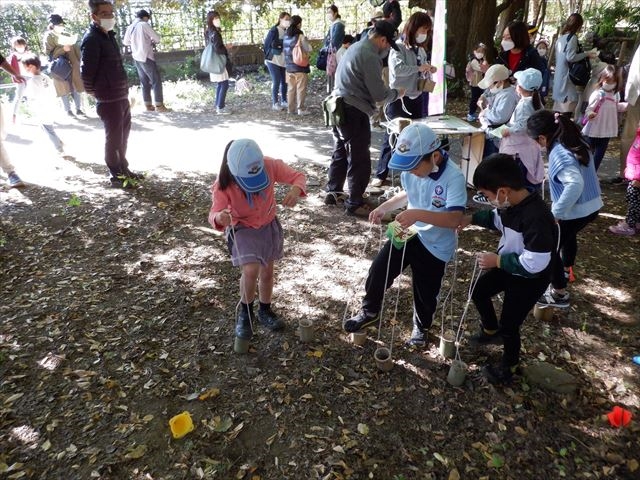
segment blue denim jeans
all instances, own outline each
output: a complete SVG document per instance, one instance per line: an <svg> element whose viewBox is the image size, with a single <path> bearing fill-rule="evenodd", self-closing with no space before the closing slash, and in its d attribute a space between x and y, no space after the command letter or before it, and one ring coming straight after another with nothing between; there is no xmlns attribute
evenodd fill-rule
<svg viewBox="0 0 640 480"><path fill-rule="evenodd" d="M280 102L287 102L287 89L288 87L286 81L286 68L267 61L266 64L272 79L272 104L278 104L278 94L280 91Z"/></svg>
<svg viewBox="0 0 640 480"><path fill-rule="evenodd" d="M72 96L77 110L81 110L82 106L80 94L76 91L72 89L70 96ZM69 98L69 94L61 97L62 102L65 110L67 112L71 111L70 101Z"/></svg>
<svg viewBox="0 0 640 480"><path fill-rule="evenodd" d="M215 102L216 108L223 109L225 106L226 95L228 90L229 85L229 81L225 80L217 83L216 96L216 100Z"/></svg>
<svg viewBox="0 0 640 480"><path fill-rule="evenodd" d="M41 124L41 127L53 144L56 150L61 153L63 150L63 146L62 142L55 131L52 124Z"/></svg>
<svg viewBox="0 0 640 480"><path fill-rule="evenodd" d="M600 166L606 152L609 142L610 138L606 138L586 137L589 143L593 154L596 172Z"/></svg>
<svg viewBox="0 0 640 480"><path fill-rule="evenodd" d="M148 58L145 62L135 61L135 63L142 89L142 94L145 105L153 105L151 95L151 91L153 88L153 96L155 101L155 105L163 105L163 93L162 84L159 71L156 62Z"/></svg>

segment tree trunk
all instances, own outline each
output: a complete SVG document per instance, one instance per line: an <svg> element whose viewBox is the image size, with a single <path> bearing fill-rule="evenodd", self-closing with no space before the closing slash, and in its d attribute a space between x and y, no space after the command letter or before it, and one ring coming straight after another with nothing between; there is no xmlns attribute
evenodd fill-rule
<svg viewBox="0 0 640 480"><path fill-rule="evenodd" d="M528 0L506 0L502 4L507 4L500 14L498 25L496 28L496 34L501 35L504 29L511 21L518 20L522 20L526 22L526 18L522 18L523 14L527 9ZM503 7L501 6L497 8Z"/></svg>

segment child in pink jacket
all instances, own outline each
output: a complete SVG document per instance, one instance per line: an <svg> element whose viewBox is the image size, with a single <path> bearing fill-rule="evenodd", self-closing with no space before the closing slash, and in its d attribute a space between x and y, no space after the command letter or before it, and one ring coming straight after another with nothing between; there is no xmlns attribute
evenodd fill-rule
<svg viewBox="0 0 640 480"><path fill-rule="evenodd" d="M614 234L630 236L637 234L640 230L640 124L639 122L635 138L626 159L625 177L629 181L626 193L626 200L628 204L628 209L625 221L622 221L614 226L610 226L609 229Z"/></svg>
<svg viewBox="0 0 640 480"><path fill-rule="evenodd" d="M304 174L293 169L282 161L264 156L255 141L248 139L239 139L229 143L226 147L219 175L212 187L213 202L209 215L209 222L216 230L225 230L233 265L243 268L240 282L241 294L240 309L237 315L235 333L238 338L249 340L252 336L253 303L257 286L259 291L259 302L258 321L272 331L284 329L285 324L271 309L274 275L274 262L283 256L283 230L276 216L276 202L274 188L275 182L293 185L282 201L282 206L293 207L300 196L305 196L306 180Z"/></svg>

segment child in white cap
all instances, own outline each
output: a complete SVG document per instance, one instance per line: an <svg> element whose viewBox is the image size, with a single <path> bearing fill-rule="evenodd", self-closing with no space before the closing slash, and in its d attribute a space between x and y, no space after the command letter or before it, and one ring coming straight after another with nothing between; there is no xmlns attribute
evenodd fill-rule
<svg viewBox="0 0 640 480"><path fill-rule="evenodd" d="M283 206L293 207L300 196L306 196L306 180L304 175L290 167L281 160L265 157L255 141L248 139L238 139L227 144L218 177L211 189L213 202L209 215L209 222L217 230L226 230L232 264L242 268L242 275L240 280L241 296L240 308L237 316L235 333L238 338L249 340L252 336L251 322L254 317L253 306L257 286L259 293L258 322L274 331L283 329L285 324L271 309L274 275L274 262L283 256L283 231L276 215L277 208L274 187L275 182L293 185L281 202Z"/></svg>
<svg viewBox="0 0 640 480"><path fill-rule="evenodd" d="M489 67L484 77L478 84L479 87L488 91L490 100L487 107L481 111L479 118L482 128L487 132L495 129L507 123L513 113L518 102L518 96L514 88L509 81L509 70L503 65L496 65ZM483 158L498 151L498 138L487 133Z"/></svg>
<svg viewBox="0 0 640 480"><path fill-rule="evenodd" d="M384 292L407 266L411 266L414 297L413 328L409 344L417 346L426 346L427 330L431 325L446 264L453 255L456 247L456 229L462 220L467 200L467 196L464 176L445 151L440 149L441 142L430 128L422 123L414 123L403 129L397 140L395 152L391 158L388 168L401 171L402 192L383 203L370 213L369 220L373 223L379 223L386 213L407 206L406 210L396 216L396 221L405 229L414 226L418 233L408 240L404 249L393 248L391 241L386 242L372 263L365 286L366 291L361 310L357 315L346 320L343 327L346 332L355 332L379 322Z"/></svg>
<svg viewBox="0 0 640 480"><path fill-rule="evenodd" d="M516 91L520 98L509 121L501 131L502 135L499 152L515 156L525 176L525 186L531 191L540 191L544 176L544 161L538 143L527 135L527 120L534 113L543 108L539 91L543 81L541 72L533 67L517 72L513 76L517 80Z"/></svg>

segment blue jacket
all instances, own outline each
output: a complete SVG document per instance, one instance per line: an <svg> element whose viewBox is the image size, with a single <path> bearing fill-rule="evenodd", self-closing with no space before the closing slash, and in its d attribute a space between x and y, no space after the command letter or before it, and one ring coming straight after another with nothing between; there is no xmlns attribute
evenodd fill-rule
<svg viewBox="0 0 640 480"><path fill-rule="evenodd" d="M344 39L345 33L345 25L340 18L335 20L330 27L324 40L324 48L328 50L328 47L331 45L336 52L342 45Z"/></svg>
<svg viewBox="0 0 640 480"><path fill-rule="evenodd" d="M97 103L107 103L128 99L128 82L120 49L114 31L106 32L93 22L81 41L81 76L86 92L96 98Z"/></svg>
<svg viewBox="0 0 640 480"><path fill-rule="evenodd" d="M293 36L285 35L283 42L284 53L285 59L285 63L286 71L290 73L295 73L299 72L306 73L310 73L310 66L302 67L294 63L293 58L293 47L297 44L299 37L302 32L298 30L298 33Z"/></svg>
<svg viewBox="0 0 640 480"><path fill-rule="evenodd" d="M277 25L274 25L268 32L264 40L263 48L265 55L265 60L271 60L274 55L278 55L282 52L283 46L283 42L280 40Z"/></svg>

